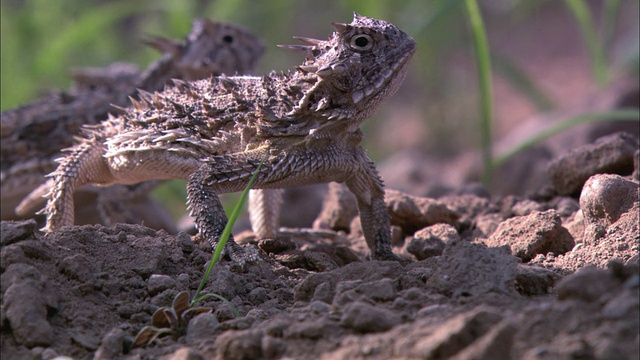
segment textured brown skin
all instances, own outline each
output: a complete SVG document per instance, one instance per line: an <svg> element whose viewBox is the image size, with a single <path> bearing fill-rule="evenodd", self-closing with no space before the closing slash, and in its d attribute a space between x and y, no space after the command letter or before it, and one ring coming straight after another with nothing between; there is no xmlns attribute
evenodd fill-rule
<svg viewBox="0 0 640 360"><path fill-rule="evenodd" d="M187 178L188 207L202 235L215 247L227 220L217 194L242 191L261 161L265 159L254 186L260 189L275 189L330 181L344 182L356 196L364 234L374 259L399 259L391 252L389 216L385 206L383 185L373 163L359 145L364 135L358 127L383 101L395 92L403 80L416 46L415 41L390 23L355 14L352 24L333 23L337 31L326 41L298 38L309 45L286 46L307 54L307 60L293 72L271 74L261 77L225 76L190 82L180 82L160 93L142 95L123 115L111 118L95 128L86 130L86 138L73 148L53 174L54 184L47 206L47 231L74 224L73 195L76 188L88 184L133 184L154 179ZM231 237L226 245L232 259L239 264L256 260L255 255L245 252Z"/></svg>
<svg viewBox="0 0 640 360"><path fill-rule="evenodd" d="M60 157L60 150L75 145L74 136L79 135L82 125L98 124L107 119L108 112L118 112L114 106L124 107L130 104L129 97L138 98L136 88L152 92L162 90L171 79L197 80L220 74L245 74L251 72L264 51L264 46L255 36L237 25L198 19L193 22L192 32L182 42L158 37L148 40L147 43L162 52L163 56L141 73L133 64L115 63L105 68L87 68L70 72L75 81L69 91L51 95L21 107L2 112L1 184L2 188L3 218L14 218L13 210L17 201L45 182L45 175L56 169L55 159ZM123 197L145 195L152 186L120 187L99 191L98 206L106 206L123 201ZM29 215L41 201L41 197L51 185L44 185L41 190L22 203L16 212L21 215ZM103 220L107 222L105 218L111 214L104 214ZM118 207L126 210L127 205Z"/></svg>

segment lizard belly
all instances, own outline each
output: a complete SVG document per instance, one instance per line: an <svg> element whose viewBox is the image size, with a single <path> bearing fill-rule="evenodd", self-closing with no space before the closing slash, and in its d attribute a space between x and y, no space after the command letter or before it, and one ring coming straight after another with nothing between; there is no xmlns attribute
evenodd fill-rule
<svg viewBox="0 0 640 360"><path fill-rule="evenodd" d="M125 184L133 184L144 181L159 179L186 179L200 166L200 161L192 157L187 157L183 155L173 154L167 151L154 150L152 151L136 151L110 156L106 158L108 164L116 183Z"/></svg>

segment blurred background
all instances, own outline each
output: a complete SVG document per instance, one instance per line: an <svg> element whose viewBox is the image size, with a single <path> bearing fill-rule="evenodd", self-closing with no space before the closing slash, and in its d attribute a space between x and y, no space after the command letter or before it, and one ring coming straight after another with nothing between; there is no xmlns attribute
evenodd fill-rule
<svg viewBox="0 0 640 360"><path fill-rule="evenodd" d="M298 54L277 48L275 44L294 43L291 35L325 38L333 31L331 21L351 22L353 12L390 21L417 40L418 48L406 80L401 89L363 128L367 136L364 146L375 161L380 163L401 151L446 160L468 153L478 153L480 113L478 84L472 40L464 0L348 0L344 1L288 0L255 1L243 0L152 0L140 1L100 0L3 0L1 4L1 106L3 110L26 103L54 89L66 89L70 82L69 69L90 66L104 66L116 61L132 62L143 68L160 56L155 51L141 44L141 40L151 36L181 38L189 32L193 18L201 17L241 24L262 38L267 51L258 68L258 74L274 70L285 70L302 62ZM585 1L595 34L604 52L604 80L595 75L584 33L566 1L546 0L491 0L479 2L488 35L493 65L493 132L496 143L522 132L521 125L541 116L561 113L593 102L592 97L609 91L622 83L638 84L638 0Z"/></svg>

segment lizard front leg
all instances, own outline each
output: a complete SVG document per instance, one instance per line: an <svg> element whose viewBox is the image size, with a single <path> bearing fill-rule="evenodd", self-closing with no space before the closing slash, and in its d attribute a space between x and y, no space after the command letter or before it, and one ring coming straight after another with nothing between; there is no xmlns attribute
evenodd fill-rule
<svg viewBox="0 0 640 360"><path fill-rule="evenodd" d="M367 244L371 250L372 258L378 260L390 260L401 261L401 259L393 253L391 248L390 217L388 213L384 199L384 192L383 183L376 169L374 164L366 155L362 149L358 149L361 150L356 154L358 166L345 181L348 188L356 197L362 228Z"/></svg>
<svg viewBox="0 0 640 360"><path fill-rule="evenodd" d="M191 215L195 217L196 224L201 234L215 249L226 225L228 220L218 194L223 193L242 191L247 184L253 172L259 166L259 161L255 162L229 157L215 157L205 163L189 177L187 188L188 205ZM247 262L254 262L258 260L257 255L246 252L241 246L236 243L232 235L230 235L225 248L234 262L243 265Z"/></svg>
<svg viewBox="0 0 640 360"><path fill-rule="evenodd" d="M295 149L274 162L273 168L269 169L269 174L258 187L268 187L273 188L302 185L332 181L345 182L350 191L354 194L357 200L363 232L372 255L372 259L403 261L392 253L391 246L390 219L384 200L384 194L383 183L373 163L366 155L364 149L356 145L352 146L335 145L331 142L321 143L326 140L320 140L308 147Z"/></svg>

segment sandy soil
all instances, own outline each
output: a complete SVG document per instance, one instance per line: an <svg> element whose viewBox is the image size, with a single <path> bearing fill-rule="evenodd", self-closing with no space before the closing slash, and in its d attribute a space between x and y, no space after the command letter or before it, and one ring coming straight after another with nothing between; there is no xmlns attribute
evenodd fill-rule
<svg viewBox="0 0 640 360"><path fill-rule="evenodd" d="M316 358L325 359L509 359L629 359L639 357L639 299L638 246L639 242L638 137L617 133L570 151L551 161L566 165L550 167L550 178L569 179L531 197L507 196L490 199L483 188L473 185L437 198L420 197L389 189L386 202L392 217L395 252L407 258L407 263L370 261L349 193L332 184L313 229L283 228L280 238L257 241L249 231L236 236L246 246L258 248L262 261L242 268L225 259L215 267L205 290L228 299L240 312L237 318L228 303L212 297L199 303L204 312L180 316L182 322L147 345L132 349L134 338L143 327L152 325L152 315L160 308L170 309L175 297L184 290L193 296L210 258L211 248L185 233L173 235L136 225L68 227L43 236L34 221L2 222L1 253L2 286L1 355L7 359L51 359L62 355L78 359L199 359L203 358L240 359ZM602 167L619 169L618 174L603 174ZM569 186L579 177L578 192ZM584 162L600 165L588 168Z"/></svg>

